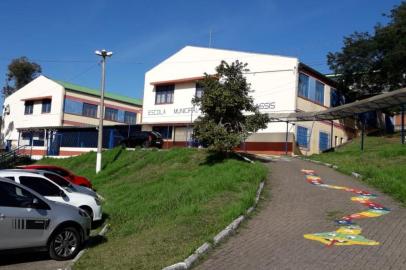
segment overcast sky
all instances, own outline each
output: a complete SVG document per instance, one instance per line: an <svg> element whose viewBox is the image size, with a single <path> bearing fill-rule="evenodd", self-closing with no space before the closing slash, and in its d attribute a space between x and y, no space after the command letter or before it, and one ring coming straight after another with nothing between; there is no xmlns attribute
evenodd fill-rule
<svg viewBox="0 0 406 270"><path fill-rule="evenodd" d="M99 60L94 54L95 49L107 49L114 52L113 58L108 60L107 71L107 90L133 97L142 98L145 72L172 54L187 45L208 46L210 29L212 32L212 47L299 57L301 61L322 72L329 72L326 62L326 54L330 51L337 51L342 47L342 37L356 31L371 31L377 22L386 22L382 14L387 12L401 1L387 0L308 0L304 1L282 0L204 0L152 0L147 1L101 0L94 1L74 0L39 0L35 1L19 0L0 0L0 11L1 39L0 46L0 85L3 86L8 63L15 57L26 56L42 66L43 74L52 78L64 80L94 88L99 88L100 74Z"/></svg>

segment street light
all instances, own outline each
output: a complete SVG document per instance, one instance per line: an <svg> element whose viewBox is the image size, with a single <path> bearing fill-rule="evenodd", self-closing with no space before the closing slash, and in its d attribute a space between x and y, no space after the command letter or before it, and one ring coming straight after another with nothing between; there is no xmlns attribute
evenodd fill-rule
<svg viewBox="0 0 406 270"><path fill-rule="evenodd" d="M111 57L113 53L105 50L97 51L96 49L95 54L102 57L102 68L101 89L100 101L99 114L99 119L98 140L97 152L96 169L96 173L99 173L101 169L102 153L102 147L103 129L104 107L104 103L105 81L105 69L106 57Z"/></svg>

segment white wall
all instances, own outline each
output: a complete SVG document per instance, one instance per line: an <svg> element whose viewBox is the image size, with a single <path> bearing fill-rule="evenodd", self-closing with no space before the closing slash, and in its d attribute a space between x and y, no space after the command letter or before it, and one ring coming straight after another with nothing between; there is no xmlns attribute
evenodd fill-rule
<svg viewBox="0 0 406 270"><path fill-rule="evenodd" d="M215 67L219 65L222 59L230 63L236 60L248 63L249 72L261 72L253 74L246 74L247 81L251 84L252 95L256 104L261 104L261 112L294 112L296 99L298 59L294 58L270 55L215 49L195 47L187 46L158 65L146 73L145 80L142 123L146 124L171 123L191 123L191 115L190 108L192 107L191 100L195 93L195 83L193 82L176 84L174 94L174 104L155 105L155 94L153 82L175 80L202 76L206 73L211 74L215 74ZM260 132L284 132L286 128L285 123L271 123L266 130ZM193 113L193 121L199 114L199 110L196 108Z"/></svg>
<svg viewBox="0 0 406 270"><path fill-rule="evenodd" d="M3 108L4 124L1 131L3 142L10 140L18 141L18 135L17 128L60 126L61 122L63 106L64 88L60 85L42 75L37 78L5 99L4 104L4 108L8 106L10 114L5 114ZM33 114L29 115L24 115L25 107L25 100L28 99L42 97L46 97L48 96L52 98L51 109L51 113L42 113L42 104L40 100L34 102Z"/></svg>

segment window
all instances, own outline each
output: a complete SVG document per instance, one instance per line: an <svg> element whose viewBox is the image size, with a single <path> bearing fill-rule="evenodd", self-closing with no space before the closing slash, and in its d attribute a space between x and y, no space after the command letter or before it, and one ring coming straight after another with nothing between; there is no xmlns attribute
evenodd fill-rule
<svg viewBox="0 0 406 270"><path fill-rule="evenodd" d="M60 196L61 192L61 190L54 184L53 184L47 180L43 179L44 178L34 177L22 176L18 178L20 179L21 184L32 189L33 190L37 192L43 196Z"/></svg>
<svg viewBox="0 0 406 270"><path fill-rule="evenodd" d="M52 172L57 174L63 177L66 177L70 175L71 174L67 171L62 169L56 168L40 168L40 170L43 170Z"/></svg>
<svg viewBox="0 0 406 270"><path fill-rule="evenodd" d="M318 81L316 81L315 101L323 105L324 103L324 84Z"/></svg>
<svg viewBox="0 0 406 270"><path fill-rule="evenodd" d="M1 182L0 185L0 206L7 207L14 207L25 208L29 207L35 197L35 196L23 189L13 184Z"/></svg>
<svg viewBox="0 0 406 270"><path fill-rule="evenodd" d="M299 91L298 95L302 97L308 98L309 94L309 76L306 75L302 73L300 73L299 76Z"/></svg>
<svg viewBox="0 0 406 270"><path fill-rule="evenodd" d="M51 111L51 106L52 100L50 99L46 99L42 100L42 113L50 113Z"/></svg>
<svg viewBox="0 0 406 270"><path fill-rule="evenodd" d="M156 86L156 91L155 104L169 104L173 103L174 91L174 85L165 85L161 86Z"/></svg>
<svg viewBox="0 0 406 270"><path fill-rule="evenodd" d="M308 130L307 128L298 126L297 129L297 142L300 147L308 148Z"/></svg>
<svg viewBox="0 0 406 270"><path fill-rule="evenodd" d="M319 135L319 151L321 152L330 148L329 145L329 134L324 132L320 132Z"/></svg>
<svg viewBox="0 0 406 270"><path fill-rule="evenodd" d="M136 124L136 113L132 112L125 111L124 114L124 122L127 124Z"/></svg>
<svg viewBox="0 0 406 270"><path fill-rule="evenodd" d="M196 90L195 95L197 98L201 98L204 92L204 89L202 85L198 83L196 85Z"/></svg>
<svg viewBox="0 0 406 270"><path fill-rule="evenodd" d="M82 114L83 116L97 118L97 110L98 106L93 104L85 103L83 103L83 107Z"/></svg>
<svg viewBox="0 0 406 270"><path fill-rule="evenodd" d="M161 134L163 139L171 139L172 137L172 126L155 126L151 129L155 132L157 132Z"/></svg>
<svg viewBox="0 0 406 270"><path fill-rule="evenodd" d="M29 115L33 114L33 110L34 102L32 101L26 101L25 104L25 115Z"/></svg>
<svg viewBox="0 0 406 270"><path fill-rule="evenodd" d="M67 113L71 114L82 115L83 107L83 103L81 102L69 99L65 99L64 104L64 112Z"/></svg>
<svg viewBox="0 0 406 270"><path fill-rule="evenodd" d="M107 107L105 109L105 114L104 119L114 121L118 121L118 110L116 109L111 108Z"/></svg>
<svg viewBox="0 0 406 270"><path fill-rule="evenodd" d="M58 175L50 173L44 173L44 176L51 180L58 185L62 187L72 187L71 183L69 181L62 177Z"/></svg>

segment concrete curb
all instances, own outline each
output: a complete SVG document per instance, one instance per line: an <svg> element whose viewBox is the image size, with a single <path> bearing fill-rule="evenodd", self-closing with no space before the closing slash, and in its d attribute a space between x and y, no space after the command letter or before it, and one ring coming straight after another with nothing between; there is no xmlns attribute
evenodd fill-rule
<svg viewBox="0 0 406 270"><path fill-rule="evenodd" d="M193 254L192 254L182 262L177 263L166 267L161 270L186 270L191 268L195 262L196 262L203 256L209 252L212 248L216 246L226 238L232 235L240 225L247 217L250 213L251 214L259 202L260 196L264 187L264 181L262 181L258 187L254 203L250 208L248 208L245 214L240 216L230 223L226 228L221 231L215 236L212 238L213 244L206 242L198 248L197 248Z"/></svg>
<svg viewBox="0 0 406 270"><path fill-rule="evenodd" d="M79 260L88 249L87 247L83 249L82 249L68 265L64 270L72 270L73 265ZM98 234L98 236L104 236L107 232L110 226L110 224L105 224L101 231Z"/></svg>
<svg viewBox="0 0 406 270"><path fill-rule="evenodd" d="M319 161L313 160L308 158L298 157L300 159L317 164L319 164L335 169L336 171L339 167L336 165L328 163L324 163ZM356 172L351 172L351 176L352 176L358 179L362 178L364 177L360 174Z"/></svg>

